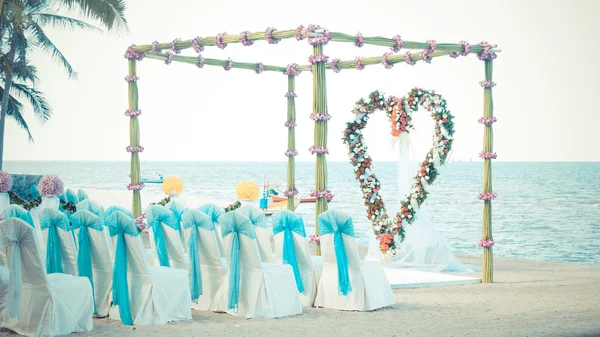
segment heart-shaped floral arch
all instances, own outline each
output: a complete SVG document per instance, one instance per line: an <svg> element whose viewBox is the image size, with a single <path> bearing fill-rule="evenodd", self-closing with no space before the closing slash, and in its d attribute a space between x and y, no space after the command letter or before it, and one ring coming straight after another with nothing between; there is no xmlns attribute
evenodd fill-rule
<svg viewBox="0 0 600 337"><path fill-rule="evenodd" d="M386 254L393 255L397 253L398 249L393 239L393 235L398 235L404 240L403 220L410 224L415 218L415 211L426 199L428 194L424 187L433 183L437 177L438 173L436 166L443 165L452 147L454 128L452 120L453 116L447 108L445 99L434 91L429 91L414 87L408 94L408 98L385 97L378 91L371 92L367 102L362 98L356 103L352 112L356 115L355 120L347 123L346 129L343 134L343 142L348 145L350 161L354 168L355 177L360 184L367 210L367 216L379 241L381 251ZM391 124L391 132L393 137L398 137L405 132L410 132L413 128L411 115L418 110L419 105L428 110L435 122L432 148L428 152L415 177L409 195L401 202L400 209L393 219L388 216L382 196L380 195L381 183L372 170L372 159L368 154L362 131L366 127L370 114L378 110L385 110Z"/></svg>

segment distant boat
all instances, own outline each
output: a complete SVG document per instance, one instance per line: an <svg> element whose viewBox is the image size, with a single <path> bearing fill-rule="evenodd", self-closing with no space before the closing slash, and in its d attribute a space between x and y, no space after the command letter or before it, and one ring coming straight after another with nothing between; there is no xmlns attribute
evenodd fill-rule
<svg viewBox="0 0 600 337"><path fill-rule="evenodd" d="M287 209L287 198L283 198L286 200L275 202L275 201L264 210L264 212L266 216L270 216L276 212L282 210ZM301 201L297 198L295 198L294 201L294 205L293 210L295 210Z"/></svg>
<svg viewBox="0 0 600 337"><path fill-rule="evenodd" d="M159 184L163 183L164 179L164 170L160 169L149 169L143 171L142 177L141 181L144 183L152 183Z"/></svg>

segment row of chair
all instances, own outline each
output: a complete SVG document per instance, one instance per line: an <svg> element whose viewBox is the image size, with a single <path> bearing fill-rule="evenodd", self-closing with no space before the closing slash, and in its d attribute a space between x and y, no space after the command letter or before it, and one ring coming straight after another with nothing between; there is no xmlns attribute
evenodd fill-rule
<svg viewBox="0 0 600 337"><path fill-rule="evenodd" d="M265 218L260 210L246 206L234 212L225 213L216 205L204 205L198 210L187 210L178 203L170 203L166 207L155 205L149 207L146 212L152 250L145 250L131 212L117 207L105 210L92 200L77 203L77 212L68 217L55 209L38 210L28 217L26 211L13 206L4 213L6 219L0 227L3 237L14 227L36 239L41 268L49 287L61 280L71 282L87 278L92 306L91 312L82 309L79 319L71 318L70 323L60 322L61 328L84 331L93 314L119 319L126 324L161 324L172 320L191 319L190 307L199 310L222 311L241 317L279 317L302 313L301 307L314 305L344 310L371 310L393 304L391 289L379 264L359 260L351 218L334 210L321 214L319 221L321 228L323 251L322 260L310 256L302 218L293 212L283 211L272 216L275 251L273 255ZM4 318L11 310L4 312L2 295L10 293L14 271L9 260L9 281L0 283L0 316L3 326L20 333L30 331L32 326L7 322ZM45 316L27 311L30 316L23 322L38 322L53 332L57 327L31 318ZM5 238L7 257L16 241ZM81 286L79 298L86 297L87 288ZM23 261L24 269L38 268ZM9 286L1 292L3 283ZM62 311L57 307L55 314Z"/></svg>

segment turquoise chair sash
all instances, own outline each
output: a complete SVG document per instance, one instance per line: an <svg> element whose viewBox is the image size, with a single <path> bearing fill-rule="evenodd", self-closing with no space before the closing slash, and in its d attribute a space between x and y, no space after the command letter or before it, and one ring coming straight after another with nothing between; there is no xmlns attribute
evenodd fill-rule
<svg viewBox="0 0 600 337"><path fill-rule="evenodd" d="M347 257L344 245L342 234L345 234L352 237L355 237L354 228L351 217L344 213L336 210L330 210L323 213L318 216L319 226L321 235L334 234L334 243L338 273L339 290L342 295L347 295L352 289L349 277Z"/></svg>
<svg viewBox="0 0 600 337"><path fill-rule="evenodd" d="M116 211L107 218L108 228L110 235L117 237L117 241L115 259L113 271L113 304L118 306L122 323L126 325L133 325L132 315L131 315L129 294L128 290L127 269L127 248L125 235L129 235L135 237L139 235L134 220L125 213Z"/></svg>
<svg viewBox="0 0 600 337"><path fill-rule="evenodd" d="M254 206L248 205L244 205L235 211L251 220L252 225L260 227L267 228L267 222L266 217L263 211L258 208Z"/></svg>
<svg viewBox="0 0 600 337"><path fill-rule="evenodd" d="M225 212L222 208L215 204L205 204L201 206L200 205L199 210L210 217L214 225L215 224L219 224L219 219Z"/></svg>
<svg viewBox="0 0 600 337"><path fill-rule="evenodd" d="M89 279L92 287L92 294L94 297L94 283L92 267L92 260L89 233L89 228L99 231L104 231L104 226L100 222L99 217L91 212L86 210L81 210L74 213L71 217L72 230L79 229L78 236L78 260L77 258L78 272L79 276L86 277ZM94 314L96 314L96 305L94 299Z"/></svg>
<svg viewBox="0 0 600 337"><path fill-rule="evenodd" d="M190 229L190 235L188 243L190 262L190 287L192 298L192 300L197 300L203 293L202 278L202 274L200 266L200 259L198 255L198 245L200 239L197 228L201 228L213 231L214 230L214 226L210 217L198 210L188 210L181 216L182 227L186 229Z"/></svg>
<svg viewBox="0 0 600 337"><path fill-rule="evenodd" d="M30 187L30 191L32 199L35 199L41 196L41 195L38 188L36 184L32 184Z"/></svg>
<svg viewBox="0 0 600 337"><path fill-rule="evenodd" d="M167 204L167 208L172 212L178 224L182 222L181 218L183 214L186 210L186 207L179 200L173 199L172 201Z"/></svg>
<svg viewBox="0 0 600 337"><path fill-rule="evenodd" d="M134 219L132 212L122 207L112 205L114 206L110 206L105 212L105 217L107 217L109 216L116 211L119 211L127 215L133 219Z"/></svg>
<svg viewBox="0 0 600 337"><path fill-rule="evenodd" d="M98 216L98 220L100 224L103 227L107 226L106 221L106 215L104 210L102 206L98 203L89 199L85 199L81 201L76 205L77 211L88 211L97 216Z"/></svg>
<svg viewBox="0 0 600 337"><path fill-rule="evenodd" d="M146 214L148 226L152 228L154 240L156 246L158 258L160 266L170 267L168 251L166 246L165 237L161 223L166 225L178 231L179 227L173 213L163 206L159 205L151 205L148 209Z"/></svg>
<svg viewBox="0 0 600 337"><path fill-rule="evenodd" d="M75 204L79 202L79 198L78 198L76 193L72 190L71 189L67 189L66 194L66 200L67 202L71 202Z"/></svg>
<svg viewBox="0 0 600 337"><path fill-rule="evenodd" d="M299 269L295 253L293 236L292 231L304 237L306 237L304 222L301 216L289 210L283 210L276 213L272 216L273 228L273 234L276 235L279 233L283 232L283 252L282 256L284 264L289 264L293 269L297 287L300 293L304 292L304 288Z"/></svg>
<svg viewBox="0 0 600 337"><path fill-rule="evenodd" d="M55 209L46 208L41 211L39 215L40 223L40 228L43 230L48 229L47 241L46 264L46 271L48 274L55 273L63 273L63 269L61 251L61 244L58 231L59 228L66 231L71 231L69 220L65 214Z"/></svg>
<svg viewBox="0 0 600 337"><path fill-rule="evenodd" d="M84 190L80 189L77 192L77 196L80 202L84 200L88 200L89 198L87 194Z"/></svg>
<svg viewBox="0 0 600 337"><path fill-rule="evenodd" d="M18 205L13 204L8 206L6 210L4 212L4 219L13 218L18 218L29 224L30 226L35 228L34 221L29 211Z"/></svg>
<svg viewBox="0 0 600 337"><path fill-rule="evenodd" d="M228 309L238 309L240 291L240 262L240 234L245 235L255 240L255 235L253 226L249 219L236 212L228 212L220 218L223 238L228 235L232 235L232 241L229 265L229 278L228 301Z"/></svg>

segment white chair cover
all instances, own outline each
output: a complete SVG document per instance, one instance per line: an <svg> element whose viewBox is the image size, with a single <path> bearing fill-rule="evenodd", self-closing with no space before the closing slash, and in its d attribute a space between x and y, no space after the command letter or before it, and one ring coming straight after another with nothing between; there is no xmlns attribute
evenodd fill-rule
<svg viewBox="0 0 600 337"><path fill-rule="evenodd" d="M40 226L39 215L41 211L48 208L50 209L59 210L60 204L60 199L56 196L41 196L42 200L39 206L31 210L30 211L31 215L33 219L41 250L42 256L45 260L46 248L46 241L44 240Z"/></svg>
<svg viewBox="0 0 600 337"><path fill-rule="evenodd" d="M9 256L11 272L8 293L8 303L0 313L0 326L26 336L52 336L68 334L72 332L89 331L93 328L92 316L93 312L93 303L91 286L86 278L57 273L46 275L45 269L36 235L32 227L19 219L11 218L0 223L0 231Z"/></svg>
<svg viewBox="0 0 600 337"><path fill-rule="evenodd" d="M260 253L261 261L267 263L274 263L274 255L272 250L270 237L267 225L266 217L263 211L252 205L244 205L235 211L251 220L256 236L256 240Z"/></svg>
<svg viewBox="0 0 600 337"><path fill-rule="evenodd" d="M291 265L294 270L296 280L296 284L300 293L301 302L303 306L313 306L317 290L318 279L311 257L303 220L301 216L289 210L283 210L272 215L274 239L276 258L278 262ZM287 246L291 243L291 247Z"/></svg>
<svg viewBox="0 0 600 337"><path fill-rule="evenodd" d="M46 269L47 273L61 273L77 275L77 250L75 245L73 233L72 233L69 220L65 214L55 209L45 208L39 214L40 226L42 234L42 238L46 244L46 252L45 256L46 262Z"/></svg>
<svg viewBox="0 0 600 337"><path fill-rule="evenodd" d="M85 210L75 212L72 216L71 220L78 248L78 271L80 276L84 276L89 278L94 292L95 310L94 314L99 317L103 317L108 316L111 302L112 280L112 255L104 232L108 232L108 230L100 220L99 216Z"/></svg>
<svg viewBox="0 0 600 337"><path fill-rule="evenodd" d="M394 304L394 298L391 288L379 261L360 261L357 244L354 235L354 228L351 217L336 210L330 210L319 215L319 223L321 234L320 239L322 252L323 270L319 283L315 302L315 306L341 310L364 311L373 310Z"/></svg>
<svg viewBox="0 0 600 337"><path fill-rule="evenodd" d="M219 219L225 212L221 207L215 204L205 204L201 206L198 209L210 217L212 221L215 228L215 235L217 242L221 258L225 259L226 257L225 250L223 244L223 238L220 224Z"/></svg>
<svg viewBox="0 0 600 337"><path fill-rule="evenodd" d="M185 269L189 268L187 259L184 253L183 246L179 232L179 225L172 212L165 207L160 205L151 205L146 212L146 217L149 229L150 243L152 248L156 254L159 266L170 267L181 269Z"/></svg>
<svg viewBox="0 0 600 337"><path fill-rule="evenodd" d="M120 320L125 324L129 325L133 324L138 325L165 324L170 321L191 320L191 298L187 271L178 269L159 267L148 268L145 254L141 240L133 219L121 211L115 211L106 219L112 236L117 238L113 283L113 302L118 303L110 309L110 318ZM122 263L125 259L126 263L126 271L122 273ZM130 317L121 314L126 312L125 307L129 308ZM127 299L122 298L123 291L126 291Z"/></svg>
<svg viewBox="0 0 600 337"><path fill-rule="evenodd" d="M76 206L77 211L81 211L83 210L88 211L98 216L99 221L102 226L106 228L106 215L104 209L100 204L96 202L86 198L79 202ZM109 256L111 260L114 259L113 252L113 247L111 238L108 229L102 231L106 238L106 241L109 246Z"/></svg>
<svg viewBox="0 0 600 337"><path fill-rule="evenodd" d="M188 238L186 237L186 233L183 227L181 222L181 218L183 214L187 209L184 204L177 195L171 196L171 201L164 206L170 210L173 214L175 218L177 226L178 233L180 237L182 244L184 252L187 253L187 246Z"/></svg>
<svg viewBox="0 0 600 337"><path fill-rule="evenodd" d="M236 212L229 212L222 216L220 220L224 237L224 243L229 264L229 270L214 300L211 310L216 311L224 311L235 316L251 318L256 317L274 318L298 314L302 313L302 308L292 269L289 265L280 265L261 263L253 227L249 219Z"/></svg>
<svg viewBox="0 0 600 337"><path fill-rule="evenodd" d="M211 304L224 279L227 272L227 267L222 262L220 255L212 221L210 217L198 210L188 210L182 216L182 223L186 231L186 237L188 237L188 249L190 256L190 288L193 302L192 309L205 311L209 310Z"/></svg>
<svg viewBox="0 0 600 337"><path fill-rule="evenodd" d="M34 223L31 213L22 207L18 205L9 205L3 209L3 219L7 219L12 217L21 219L33 227ZM0 265L6 265L7 261L6 262L5 248L3 245L2 240L0 240L0 247L2 250L0 253Z"/></svg>

